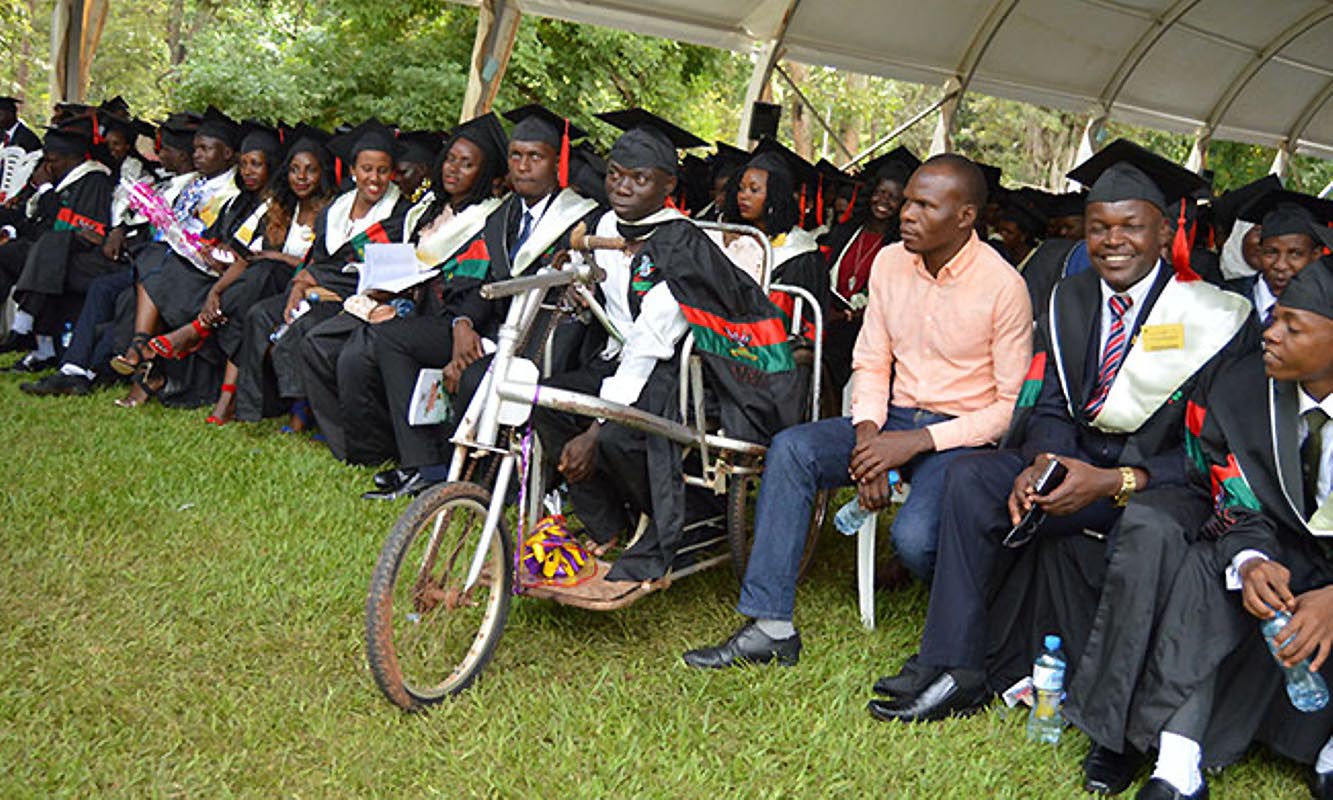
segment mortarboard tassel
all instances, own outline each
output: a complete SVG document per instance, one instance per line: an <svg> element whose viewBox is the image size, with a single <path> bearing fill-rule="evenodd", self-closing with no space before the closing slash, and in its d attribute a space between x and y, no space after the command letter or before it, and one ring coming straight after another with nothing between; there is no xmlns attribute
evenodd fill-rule
<svg viewBox="0 0 1333 800"><path fill-rule="evenodd" d="M566 188L569 184L570 139L569 133L570 123L567 117L564 122L564 129L561 141L558 175L559 183L561 188Z"/></svg>
<svg viewBox="0 0 1333 800"><path fill-rule="evenodd" d="M850 201L846 209L838 220L839 224L845 224L849 222L854 210L859 190L859 184L853 184L853 193Z"/></svg>
<svg viewBox="0 0 1333 800"><path fill-rule="evenodd" d="M1210 225L1207 230L1208 236L1208 248L1215 253L1217 249L1215 233L1215 228Z"/></svg>
<svg viewBox="0 0 1333 800"><path fill-rule="evenodd" d="M343 160L339 157L334 157L335 176L336 186L341 186L343 181Z"/></svg>
<svg viewBox="0 0 1333 800"><path fill-rule="evenodd" d="M91 112L92 132L92 144L95 146L102 144L104 140L104 138L101 134L96 111Z"/></svg>
<svg viewBox="0 0 1333 800"><path fill-rule="evenodd" d="M807 206L807 185L802 184L799 202L799 219L797 226L802 228L806 224Z"/></svg>
<svg viewBox="0 0 1333 800"><path fill-rule="evenodd" d="M817 226L822 226L824 222L824 210L823 175L819 175L816 196L816 205L815 210Z"/></svg>
<svg viewBox="0 0 1333 800"><path fill-rule="evenodd" d="M665 200L665 206L674 210L680 211L681 209L676 200L672 195L668 195Z"/></svg>
<svg viewBox="0 0 1333 800"><path fill-rule="evenodd" d="M1172 262L1177 280L1183 282L1196 281L1200 279L1199 275L1190 268L1190 247L1186 231L1186 202L1182 197L1179 215L1171 251Z"/></svg>
<svg viewBox="0 0 1333 800"><path fill-rule="evenodd" d="M160 127L156 132L154 138L154 143L155 151L160 151L162 148L162 133Z"/></svg>

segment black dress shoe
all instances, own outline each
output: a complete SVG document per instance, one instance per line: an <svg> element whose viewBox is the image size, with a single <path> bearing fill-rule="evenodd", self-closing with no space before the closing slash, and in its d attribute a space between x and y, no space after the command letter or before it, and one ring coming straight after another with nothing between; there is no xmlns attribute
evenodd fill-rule
<svg viewBox="0 0 1333 800"><path fill-rule="evenodd" d="M11 330L7 332L3 338L0 338L0 354L12 352L19 352L32 350L36 348L36 342L35 335L31 333L21 334L15 332Z"/></svg>
<svg viewBox="0 0 1333 800"><path fill-rule="evenodd" d="M34 382L22 383L19 388L25 393L37 396L88 395L92 389L92 381L84 376L76 375L70 375L58 372Z"/></svg>
<svg viewBox="0 0 1333 800"><path fill-rule="evenodd" d="M400 469L396 468L377 472L373 477L374 486L381 491L392 491L399 488L417 472L413 469Z"/></svg>
<svg viewBox="0 0 1333 800"><path fill-rule="evenodd" d="M32 374L48 371L58 366L58 359L54 356L47 358L38 358L30 353L9 367L7 371L11 373Z"/></svg>
<svg viewBox="0 0 1333 800"><path fill-rule="evenodd" d="M1143 755L1128 745L1125 753L1120 753L1094 743L1083 763L1084 779L1083 788L1089 792L1102 795L1116 795L1126 790L1132 782L1143 762Z"/></svg>
<svg viewBox="0 0 1333 800"><path fill-rule="evenodd" d="M1315 800L1333 800L1333 773L1322 773L1314 771L1311 786L1312 794Z"/></svg>
<svg viewBox="0 0 1333 800"><path fill-rule="evenodd" d="M1170 783L1160 778L1151 778L1138 792L1136 796L1137 800L1207 800L1209 793L1206 781L1204 781L1196 792L1189 794L1181 793Z"/></svg>
<svg viewBox="0 0 1333 800"><path fill-rule="evenodd" d="M405 497L414 497L440 481L425 477L419 472L414 471L405 481L395 488L365 492L362 496L363 499L378 500L395 500Z"/></svg>
<svg viewBox="0 0 1333 800"><path fill-rule="evenodd" d="M741 628L720 646L696 649L684 653L683 659L687 665L698 668L717 669L732 667L746 663L761 664L775 662L782 666L793 666L797 664L801 648L799 633L784 639L773 639L762 632L752 620Z"/></svg>
<svg viewBox="0 0 1333 800"><path fill-rule="evenodd" d="M873 717L882 721L921 722L941 720L950 717L966 716L981 710L990 699L991 694L980 671L972 670L951 670L943 673L916 697L897 700L874 699L869 702L867 708Z"/></svg>
<svg viewBox="0 0 1333 800"><path fill-rule="evenodd" d="M917 696L941 675L943 669L922 664L916 654L907 659L900 672L895 675L881 677L873 685L873 692L877 695L904 698Z"/></svg>

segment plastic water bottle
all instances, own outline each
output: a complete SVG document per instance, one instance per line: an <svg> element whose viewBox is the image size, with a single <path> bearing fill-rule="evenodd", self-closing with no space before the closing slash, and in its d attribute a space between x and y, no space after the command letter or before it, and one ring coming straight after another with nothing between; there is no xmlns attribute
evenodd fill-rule
<svg viewBox="0 0 1333 800"><path fill-rule="evenodd" d="M837 530L847 536L855 536L866 520L876 512L868 511L862 507L858 496L842 506L835 515L834 524ZM900 481L900 475L897 470L889 470L887 475L890 490Z"/></svg>
<svg viewBox="0 0 1333 800"><path fill-rule="evenodd" d="M1293 706L1301 712L1312 713L1322 709L1327 705L1329 698L1328 688L1322 675L1309 669L1310 661L1308 658L1292 667L1287 667L1278 662L1286 677L1286 690ZM1276 659L1280 647L1276 641L1276 637L1290 621L1290 615L1285 612L1277 611L1274 616L1261 622L1261 631L1270 650Z"/></svg>
<svg viewBox="0 0 1333 800"><path fill-rule="evenodd" d="M1066 666L1066 660L1061 649L1061 638L1056 635L1045 635L1044 649L1033 664L1033 704L1027 724L1027 734L1030 741L1052 744L1058 743L1064 726L1062 709L1064 693L1063 688Z"/></svg>
<svg viewBox="0 0 1333 800"><path fill-rule="evenodd" d="M72 341L73 333L73 323L67 320L64 324L63 331L60 337L60 345L62 352L68 349Z"/></svg>

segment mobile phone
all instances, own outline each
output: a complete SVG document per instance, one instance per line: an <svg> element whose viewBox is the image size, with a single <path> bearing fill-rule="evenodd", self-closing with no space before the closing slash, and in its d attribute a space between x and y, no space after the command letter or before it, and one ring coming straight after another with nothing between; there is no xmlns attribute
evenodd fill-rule
<svg viewBox="0 0 1333 800"><path fill-rule="evenodd" d="M1018 548L1028 543L1035 535L1045 517L1045 512L1034 504L1001 542L1004 546L1010 548ZM1069 473L1066 466L1056 459L1052 458L1034 483L1034 491L1039 496L1045 496L1055 489Z"/></svg>

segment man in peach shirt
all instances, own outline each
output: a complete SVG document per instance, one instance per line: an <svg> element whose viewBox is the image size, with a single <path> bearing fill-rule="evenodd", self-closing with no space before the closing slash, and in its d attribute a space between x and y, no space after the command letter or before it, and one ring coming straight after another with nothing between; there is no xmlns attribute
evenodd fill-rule
<svg viewBox="0 0 1333 800"><path fill-rule="evenodd" d="M948 153L928 160L909 179L901 215L902 242L881 250L872 267L868 308L854 351L852 417L818 421L789 429L776 436L766 457L755 522L755 538L737 610L752 619L722 645L686 652L685 663L700 668L724 668L741 662L795 664L802 644L792 622L797 574L816 491L855 484L862 507L878 511L889 504L888 471L896 468L912 485L911 495L895 517L891 533L897 554L917 577L930 581L945 473L954 457L997 442L1006 430L1031 354L1032 318L1029 298L1020 275L972 231L986 200L986 181L975 163Z"/></svg>

